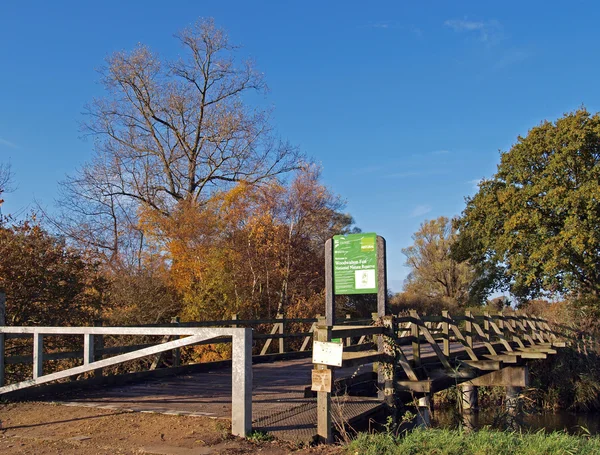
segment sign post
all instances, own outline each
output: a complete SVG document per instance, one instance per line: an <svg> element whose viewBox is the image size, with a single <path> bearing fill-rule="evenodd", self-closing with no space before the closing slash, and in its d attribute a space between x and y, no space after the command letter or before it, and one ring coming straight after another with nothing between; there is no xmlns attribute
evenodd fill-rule
<svg viewBox="0 0 600 455"><path fill-rule="evenodd" d="M326 241L325 247L326 309L326 323L329 327L335 324L335 295L377 294L377 312L379 317L386 316L387 297L386 254L385 239L373 233L363 233L359 234L337 235Z"/></svg>

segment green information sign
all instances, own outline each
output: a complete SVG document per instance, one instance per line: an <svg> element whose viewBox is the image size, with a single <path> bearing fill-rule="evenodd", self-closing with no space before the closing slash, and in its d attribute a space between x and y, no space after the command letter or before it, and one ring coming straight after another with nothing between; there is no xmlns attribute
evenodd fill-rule
<svg viewBox="0 0 600 455"><path fill-rule="evenodd" d="M333 257L334 291L335 295L360 294L373 294L378 292L377 271L377 235L373 233L363 233L359 234L339 235L333 237Z"/></svg>

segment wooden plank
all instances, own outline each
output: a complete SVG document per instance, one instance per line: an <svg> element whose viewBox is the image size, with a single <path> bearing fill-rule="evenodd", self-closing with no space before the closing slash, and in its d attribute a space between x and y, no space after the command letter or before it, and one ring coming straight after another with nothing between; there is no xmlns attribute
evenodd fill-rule
<svg viewBox="0 0 600 455"><path fill-rule="evenodd" d="M342 358L342 366L343 368L377 362L381 361L384 354L380 353L377 351L351 352L344 351Z"/></svg>
<svg viewBox="0 0 600 455"><path fill-rule="evenodd" d="M334 326L332 329L332 337L336 338L357 337L373 335L379 335L384 333L384 327L380 326Z"/></svg>
<svg viewBox="0 0 600 455"><path fill-rule="evenodd" d="M511 354L505 353L501 354L493 355L483 355L484 358L491 360L500 361L504 363L517 363L519 358L520 354L510 353Z"/></svg>

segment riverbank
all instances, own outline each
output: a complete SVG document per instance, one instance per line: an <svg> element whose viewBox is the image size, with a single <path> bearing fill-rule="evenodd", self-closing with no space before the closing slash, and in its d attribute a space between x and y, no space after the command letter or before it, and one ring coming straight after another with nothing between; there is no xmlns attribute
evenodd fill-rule
<svg viewBox="0 0 600 455"><path fill-rule="evenodd" d="M600 453L600 437L575 436L560 432L552 433L539 432L535 433L523 433L482 430L474 432L468 432L457 430L431 429L418 429L401 436L396 436L390 433L369 434L362 433L346 447L345 452L349 455L541 455L596 455Z"/></svg>

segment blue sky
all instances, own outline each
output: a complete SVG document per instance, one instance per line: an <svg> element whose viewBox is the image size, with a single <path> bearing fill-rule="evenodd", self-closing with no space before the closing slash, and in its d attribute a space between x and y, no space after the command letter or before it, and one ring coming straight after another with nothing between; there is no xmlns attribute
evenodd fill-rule
<svg viewBox="0 0 600 455"><path fill-rule="evenodd" d="M114 51L131 49L141 41L168 58L181 52L172 34L201 17L212 17L263 71L271 92L257 102L274 108L273 120L278 132L323 166L323 181L347 201L347 208L363 231L374 231L387 238L390 287L398 291L407 273L401 249L412 244L411 236L425 219L458 215L464 207L464 197L474 193L476 180L494 174L501 150L508 150L518 137L545 119L554 119L584 104L591 111L600 110L599 52L600 38L600 5L594 2L514 1L493 2L471 1L386 2L324 1L181 1L168 3L153 1L52 2L47 1L0 1L0 162L11 162L17 190L7 196L2 212L23 216L34 207L34 200L51 210L59 182L92 156L92 142L80 140L79 124L84 105L102 92L95 69Z"/></svg>

